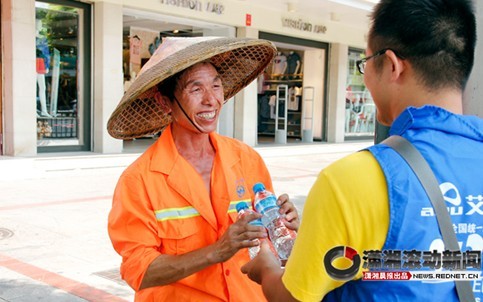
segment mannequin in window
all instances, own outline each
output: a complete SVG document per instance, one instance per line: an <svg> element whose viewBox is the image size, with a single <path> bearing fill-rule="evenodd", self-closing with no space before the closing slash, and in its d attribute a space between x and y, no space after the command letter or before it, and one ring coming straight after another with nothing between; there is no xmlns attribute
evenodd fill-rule
<svg viewBox="0 0 483 302"><path fill-rule="evenodd" d="M51 115L47 112L46 97L46 91L45 74L48 73L48 67L47 67L45 58L40 54L39 55L40 51L37 51L36 66L37 75L38 93L41 108L40 115L40 116L45 117L51 117Z"/></svg>
<svg viewBox="0 0 483 302"><path fill-rule="evenodd" d="M278 52L276 57L274 59L272 69L272 76L275 77L283 77L284 73L285 74L287 67L287 58L282 52Z"/></svg>
<svg viewBox="0 0 483 302"><path fill-rule="evenodd" d="M289 79L293 79L297 77L296 75L299 73L301 63L301 59L299 55L294 51L290 51L288 56L287 59L287 72Z"/></svg>
<svg viewBox="0 0 483 302"><path fill-rule="evenodd" d="M264 92L271 87L264 82L269 78L265 69L257 78L257 89L258 111L258 132L265 132L268 128L266 122L270 119L270 115L269 96Z"/></svg>
<svg viewBox="0 0 483 302"><path fill-rule="evenodd" d="M38 95L40 103L40 116L45 117L51 117L47 110L46 97L46 88L45 75L49 72L50 60L50 56L48 42L43 33L42 20L36 20L36 69L37 73Z"/></svg>

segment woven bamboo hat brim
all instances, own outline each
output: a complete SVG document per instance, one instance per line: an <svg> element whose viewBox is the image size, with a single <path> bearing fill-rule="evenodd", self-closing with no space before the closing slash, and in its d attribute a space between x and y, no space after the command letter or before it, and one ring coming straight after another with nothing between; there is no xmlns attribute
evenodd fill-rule
<svg viewBox="0 0 483 302"><path fill-rule="evenodd" d="M161 132L171 121L171 115L166 113L161 105L155 100L154 96L157 91L157 84L199 62L208 61L214 65L218 72L223 84L225 101L232 97L256 78L272 60L276 53L276 47L270 42L265 40L245 38L198 37L194 38L171 38L165 38L151 58L143 67L134 81L128 89L109 119L107 127L109 133L112 137L120 139L130 139Z"/></svg>

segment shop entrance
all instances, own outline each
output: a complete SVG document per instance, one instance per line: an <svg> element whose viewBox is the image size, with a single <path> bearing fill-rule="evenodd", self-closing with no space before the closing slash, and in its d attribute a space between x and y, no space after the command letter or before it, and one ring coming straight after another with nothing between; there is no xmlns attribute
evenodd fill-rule
<svg viewBox="0 0 483 302"><path fill-rule="evenodd" d="M64 0L44 0L35 2L36 48L36 62L37 92L35 101L37 110L37 144L39 152L78 151L89 151L91 147L91 119L90 56L91 52L90 41L90 5L76 1Z"/></svg>
<svg viewBox="0 0 483 302"><path fill-rule="evenodd" d="M279 144L305 142L322 141L326 140L326 129L325 125L326 117L325 98L326 92L327 54L328 44L314 41L260 32L259 37L271 41L276 45L278 52L274 59L257 81L258 87L258 118L257 122L258 134L258 144Z"/></svg>

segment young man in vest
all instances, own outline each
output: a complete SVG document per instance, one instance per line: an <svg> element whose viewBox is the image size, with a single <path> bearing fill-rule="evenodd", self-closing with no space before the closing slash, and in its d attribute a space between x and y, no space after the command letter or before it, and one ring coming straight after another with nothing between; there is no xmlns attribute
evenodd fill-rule
<svg viewBox="0 0 483 302"><path fill-rule="evenodd" d="M483 120L474 116L463 115L463 91L472 68L476 38L475 17L471 1L461 0L381 0L374 8L365 58L357 63L377 107L377 119L384 125L391 126L389 135L399 135L410 141L422 154L434 173L444 197L462 252L483 250L483 227L482 210L483 182L481 178L483 167ZM268 301L417 301L459 301L454 281L438 282L408 281L362 281L364 258L364 251L399 251L442 252L445 248L431 202L408 164L391 147L380 144L337 161L322 171L307 198L295 247L283 271L264 245L259 255L241 269L253 280L261 284ZM481 280L474 280L472 286L474 295L482 300ZM341 267L333 260L337 258L351 258L353 262ZM360 266L351 271L357 257L355 251L360 257ZM481 272L481 259L477 259L476 269ZM435 265L432 272L441 262L428 261ZM399 264L406 260L401 256Z"/></svg>

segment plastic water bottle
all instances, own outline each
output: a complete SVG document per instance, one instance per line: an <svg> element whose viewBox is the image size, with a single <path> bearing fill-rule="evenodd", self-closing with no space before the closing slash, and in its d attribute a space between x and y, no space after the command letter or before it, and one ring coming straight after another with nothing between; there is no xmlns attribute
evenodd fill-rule
<svg viewBox="0 0 483 302"><path fill-rule="evenodd" d="M240 202L236 204L236 209L238 213L238 219L240 219L249 214L255 211L251 210L246 202ZM259 244L258 246L249 247L248 250L250 258L251 259L253 259L258 253L260 249L260 248ZM259 218L249 222L250 225L260 226L263 227L262 220ZM259 239L254 239L257 240Z"/></svg>
<svg viewBox="0 0 483 302"><path fill-rule="evenodd" d="M255 201L254 203L256 211L263 215L262 220L263 225L267 228L270 239L281 260L287 260L293 247L296 236L296 232L286 227L284 223L286 221L285 216L280 214L276 196L272 192L268 191L262 183L257 183L252 187L255 194Z"/></svg>
<svg viewBox="0 0 483 302"><path fill-rule="evenodd" d="M238 213L238 219L240 219L245 216L256 211L251 210L246 202L240 202L236 205L236 209ZM260 249L260 245L248 248L250 259L252 259L259 253ZM277 257L279 256L270 240L267 240L267 238L262 238L260 239L254 239L257 240L265 240L268 242L271 252ZM248 222L251 226L252 225L264 227L264 226L260 218Z"/></svg>

